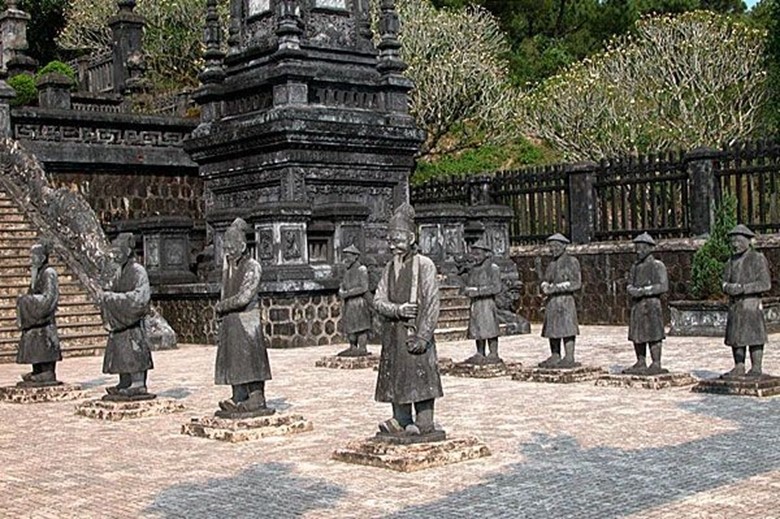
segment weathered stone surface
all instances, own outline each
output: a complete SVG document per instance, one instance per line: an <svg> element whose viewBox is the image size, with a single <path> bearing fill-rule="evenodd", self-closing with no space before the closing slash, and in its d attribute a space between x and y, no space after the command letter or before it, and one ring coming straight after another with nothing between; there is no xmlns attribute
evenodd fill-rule
<svg viewBox="0 0 780 519"><path fill-rule="evenodd" d="M349 442L346 447L333 452L332 459L348 463L373 466L403 472L411 472L485 457L491 455L489 448L477 438L472 437L450 439L438 442L421 443L406 445L394 444L371 438Z"/></svg>
<svg viewBox="0 0 780 519"><path fill-rule="evenodd" d="M698 379L687 373L668 373L659 375L644 375L614 374L604 375L598 378L595 383L596 386L621 387L652 389L656 390L665 388L686 386L696 384Z"/></svg>
<svg viewBox="0 0 780 519"><path fill-rule="evenodd" d="M591 366L582 366L569 369L564 368L560 369L542 368L523 368L516 371L512 374L512 380L552 383L574 383L595 380L607 372L603 368Z"/></svg>
<svg viewBox="0 0 780 519"><path fill-rule="evenodd" d="M489 364L474 364L463 362L454 363L451 359L442 359L439 363L440 374L471 378L492 378L506 376L522 368L522 363L505 363L505 362Z"/></svg>
<svg viewBox="0 0 780 519"><path fill-rule="evenodd" d="M142 418L183 411L186 407L176 400L155 398L150 400L124 402L97 400L91 400L76 406L75 414L90 418L109 421L118 421L127 419Z"/></svg>
<svg viewBox="0 0 780 519"><path fill-rule="evenodd" d="M714 379L702 380L692 388L692 392L745 396L766 397L780 395L780 377L770 376L765 375L760 377L741 377L726 379L722 379L718 378Z"/></svg>
<svg viewBox="0 0 780 519"><path fill-rule="evenodd" d="M0 387L0 402L24 404L64 401L86 398L87 392L82 390L80 385L61 384L37 387L14 386Z"/></svg>
<svg viewBox="0 0 780 519"><path fill-rule="evenodd" d="M282 414L244 419L231 419L214 417L192 418L191 421L182 425L181 433L186 435L235 443L260 439L269 436L279 436L305 432L313 430L313 424L300 415Z"/></svg>
<svg viewBox="0 0 780 519"><path fill-rule="evenodd" d="M372 369L378 366L380 356L372 354L367 356L351 357L327 356L321 358L315 362L315 367L319 367L337 369Z"/></svg>
<svg viewBox="0 0 780 519"><path fill-rule="evenodd" d="M669 302L671 323L669 334L675 336L706 336L721 337L725 335L728 307L727 303L716 301L692 301L683 300ZM776 298L762 298L763 311L768 334L780 331L780 300Z"/></svg>

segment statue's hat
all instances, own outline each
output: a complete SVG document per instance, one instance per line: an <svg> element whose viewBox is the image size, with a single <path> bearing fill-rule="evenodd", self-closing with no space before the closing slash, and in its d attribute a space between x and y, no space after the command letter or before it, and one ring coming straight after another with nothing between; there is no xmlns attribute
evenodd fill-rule
<svg viewBox="0 0 780 519"><path fill-rule="evenodd" d="M112 244L113 246L122 247L129 251L133 251L135 247L136 240L133 233L127 232L122 232L113 240Z"/></svg>
<svg viewBox="0 0 780 519"><path fill-rule="evenodd" d="M633 243L644 243L655 247L656 243L652 237L646 232L643 232L643 233L637 236L633 239Z"/></svg>
<svg viewBox="0 0 780 519"><path fill-rule="evenodd" d="M742 224L738 224L731 230L728 233L729 236L736 235L740 235L745 236L749 238L752 238L756 236L754 232L744 225Z"/></svg>
<svg viewBox="0 0 780 519"><path fill-rule="evenodd" d="M345 253L349 253L357 255L361 255L361 251L353 244L350 244L348 247L344 248L342 252Z"/></svg>
<svg viewBox="0 0 780 519"><path fill-rule="evenodd" d="M395 211L389 220L388 229L390 232L400 230L406 231L414 235L416 234L415 217L415 212L412 206L407 203L402 203Z"/></svg>
<svg viewBox="0 0 780 519"><path fill-rule="evenodd" d="M548 243L549 242L554 241L560 242L565 244L569 244L570 240L566 237L563 235L559 233L555 233L547 238Z"/></svg>
<svg viewBox="0 0 780 519"><path fill-rule="evenodd" d="M246 221L239 217L232 222L228 228L225 233L225 239L239 239L241 243L246 243L246 233L249 227Z"/></svg>
<svg viewBox="0 0 780 519"><path fill-rule="evenodd" d="M471 248L475 249L479 249L492 252L492 249L483 238L478 239L475 243L471 245Z"/></svg>

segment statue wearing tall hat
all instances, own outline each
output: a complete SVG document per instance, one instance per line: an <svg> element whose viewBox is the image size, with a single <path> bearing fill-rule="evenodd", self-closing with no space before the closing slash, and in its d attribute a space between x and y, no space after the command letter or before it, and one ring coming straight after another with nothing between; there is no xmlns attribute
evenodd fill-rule
<svg viewBox="0 0 780 519"><path fill-rule="evenodd" d="M546 269L541 286L542 292L547 298L542 332L542 336L549 339L551 356L538 365L542 368L573 368L581 365L575 361L575 338L579 331L574 293L581 289L581 272L578 260L567 253L566 249L570 241L563 235L556 233L546 240L552 253L553 259ZM564 356L561 358L561 341L564 347Z"/></svg>
<svg viewBox="0 0 780 519"><path fill-rule="evenodd" d="M438 367L434 334L439 315L440 302L436 267L430 259L417 252L414 210L409 204L401 204L389 220L388 233L389 247L393 256L384 269L374 298L374 308L385 318L381 332L382 348L375 397L378 402L387 402L392 404L393 417L380 424L380 433L394 435L426 435L438 433L434 426L434 401L443 395Z"/></svg>
<svg viewBox="0 0 780 519"><path fill-rule="evenodd" d="M728 233L732 250L732 255L724 269L722 289L729 297L729 303L725 339L725 344L731 347L735 365L733 369L721 376L727 378L743 376L758 377L762 376L762 365L764 346L767 340L767 334L761 299L761 295L771 289L771 279L768 263L764 255L753 248L750 241L756 236L748 227L739 224ZM745 366L748 349L750 354L751 369L746 373Z"/></svg>
<svg viewBox="0 0 780 519"><path fill-rule="evenodd" d="M472 254L474 265L469 272L464 294L470 298L470 312L468 334L469 338L475 339L477 352L464 362L474 364L502 363L498 351L499 323L495 298L502 292L503 286L500 274L500 269L492 260L492 250L482 238L472 245ZM490 352L486 356L486 342Z"/></svg>
<svg viewBox="0 0 780 519"><path fill-rule="evenodd" d="M642 233L633 240L636 252L636 260L630 271L627 292L632 299L629 327L628 339L633 342L637 360L634 365L622 371L626 374L653 375L668 373L661 365L662 342L665 337L661 296L668 291L668 279L666 267L660 260L654 258L652 252L656 244L652 237L647 233ZM649 347L652 362L648 367L646 359Z"/></svg>
<svg viewBox="0 0 780 519"><path fill-rule="evenodd" d="M258 295L261 278L261 265L249 255L246 239L248 225L242 218L236 218L225 232L223 243L224 254L221 297L215 308L220 320L218 333L215 378L216 385L231 385L232 397L220 402L218 416L228 417L247 414L270 414L274 411L266 407L265 382L271 379L270 365L263 335Z"/></svg>
<svg viewBox="0 0 780 519"><path fill-rule="evenodd" d="M115 386L107 388L110 397L133 398L145 398L149 396L146 383L148 370L154 368L144 323L144 319L150 309L150 287L146 270L135 258L135 239L132 233L121 233L111 244L111 257L114 264L116 275L109 280L100 298L101 311L104 323L109 332L108 342L104 356L103 373L119 375L119 383Z"/></svg>
<svg viewBox="0 0 780 519"><path fill-rule="evenodd" d="M17 300L17 323L22 332L16 359L18 364L32 364L32 371L22 376L24 385L47 385L56 384L56 363L62 359L55 318L59 298L58 275L54 268L49 265L50 243L43 241L31 246L31 280L27 293L19 296Z"/></svg>
<svg viewBox="0 0 780 519"><path fill-rule="evenodd" d="M370 354L367 348L368 335L372 325L370 301L366 298L370 297L368 269L360 262L361 251L353 243L342 250L346 268L338 293L343 302L341 317L342 330L350 343L350 347L338 353L338 356L365 356Z"/></svg>

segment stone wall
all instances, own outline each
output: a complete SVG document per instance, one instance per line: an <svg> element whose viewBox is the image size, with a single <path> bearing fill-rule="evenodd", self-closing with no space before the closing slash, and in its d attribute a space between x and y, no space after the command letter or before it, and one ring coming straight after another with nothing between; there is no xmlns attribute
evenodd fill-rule
<svg viewBox="0 0 780 519"><path fill-rule="evenodd" d="M140 218L156 215L169 215L186 216L196 220L202 220L204 207L203 196L203 181L191 170L180 171L170 171L164 174L156 174L147 172L133 173L98 172L83 173L65 172L49 173L50 181L54 188L65 187L81 194L88 202L104 225L115 221Z"/></svg>
<svg viewBox="0 0 780 519"><path fill-rule="evenodd" d="M628 325L630 302L625 289L630 268L635 259L634 246L627 241L569 246L569 252L579 260L582 272L583 288L577 296L578 316L580 324L603 324ZM523 286L518 313L534 322L542 322L544 302L539 285L545 269L551 259L545 245L512 247L511 256L517 266ZM688 298L687 288L690 282L691 259L696 249L705 242L701 239L661 240L655 252L655 257L665 263L669 276L670 290L663 302ZM773 290L767 296L780 296L780 235L770 235L757 238L756 247L766 255L772 271ZM665 304L665 321L669 323L669 312Z"/></svg>

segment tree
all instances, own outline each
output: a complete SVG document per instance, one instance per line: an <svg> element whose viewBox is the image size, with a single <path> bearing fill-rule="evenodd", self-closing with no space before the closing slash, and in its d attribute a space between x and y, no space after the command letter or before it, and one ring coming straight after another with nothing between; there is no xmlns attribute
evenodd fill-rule
<svg viewBox="0 0 780 519"><path fill-rule="evenodd" d="M63 28L65 23L63 14L67 4L67 0L22 0L17 3L19 9L32 15L27 30L27 37L29 48L27 54L41 64L45 64L60 57L55 41L57 36ZM0 4L3 10L7 7L3 0Z"/></svg>
<svg viewBox="0 0 780 519"><path fill-rule="evenodd" d="M780 129L780 0L765 0L753 8L763 17L768 29L768 35L765 55L765 59L768 75L767 87L768 93L768 100L764 114L767 124L777 133Z"/></svg>
<svg viewBox="0 0 780 519"><path fill-rule="evenodd" d="M766 75L762 60L766 32L722 15L699 11L675 16L669 15L642 19L636 25L634 33L615 38L604 52L574 65L561 74L551 78L523 97L520 119L526 122L527 131L544 139L570 159L598 159L625 153L645 153L672 147L692 148L703 145L715 146L726 140L749 138L760 129L759 112L766 99L765 81Z"/></svg>

